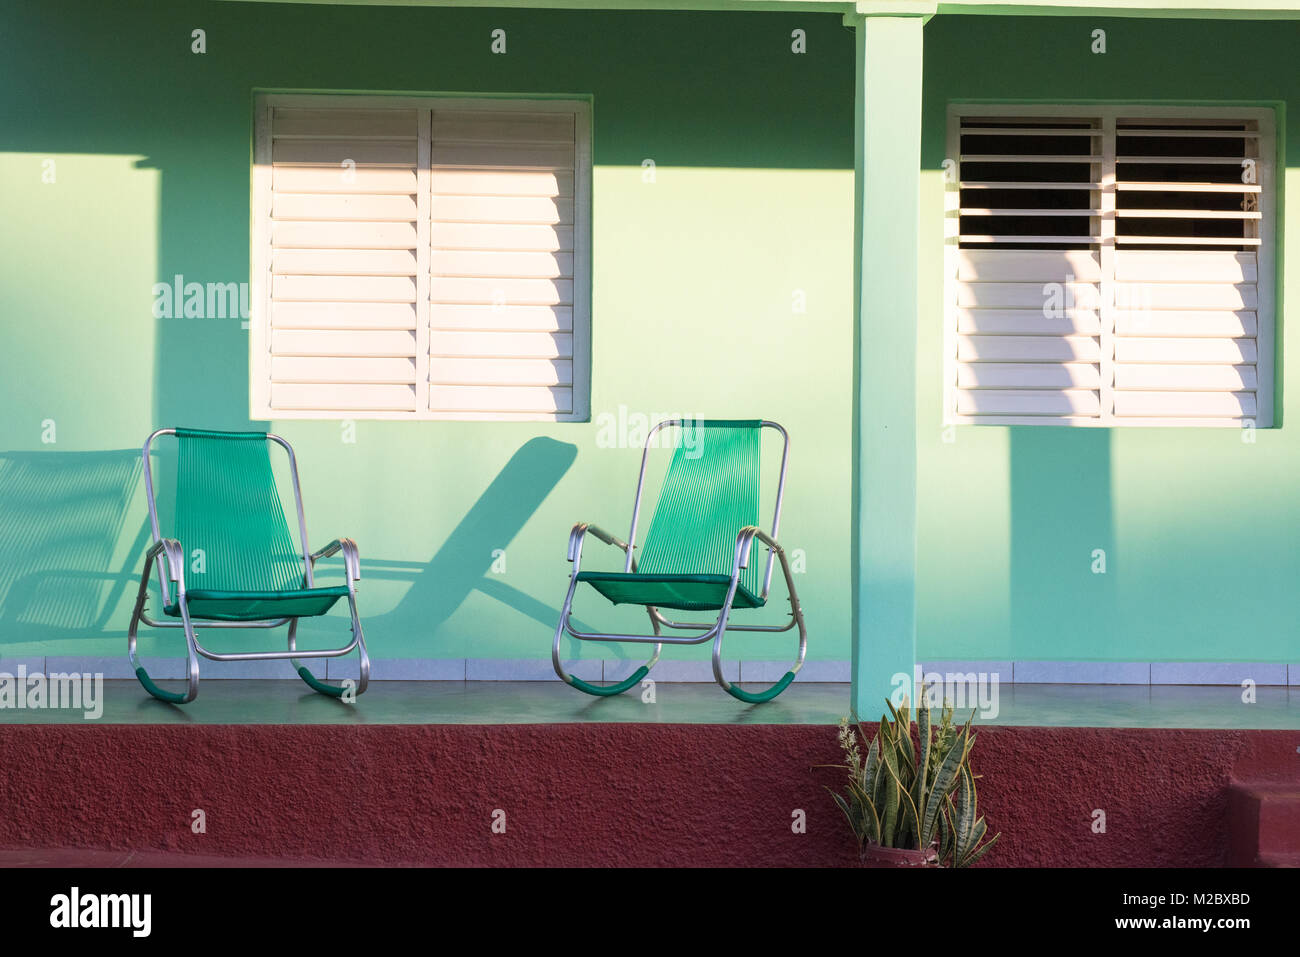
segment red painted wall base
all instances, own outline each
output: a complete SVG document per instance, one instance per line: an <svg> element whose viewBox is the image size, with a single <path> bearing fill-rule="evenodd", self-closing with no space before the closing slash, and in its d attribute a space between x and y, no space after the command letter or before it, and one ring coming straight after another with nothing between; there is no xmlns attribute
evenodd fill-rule
<svg viewBox="0 0 1300 957"><path fill-rule="evenodd" d="M857 857L847 827L822 786L839 786L839 771L815 767L840 760L833 726L584 724L531 726L219 726L9 726L0 731L0 847L131 849L259 858L306 858L386 864L471 865L644 865L779 866L853 865ZM995 727L980 730L975 755L981 809L1002 839L985 860L993 866L1218 866L1240 857L1231 847L1230 786L1236 781L1263 781L1282 788L1300 783L1300 732ZM191 833L194 810L205 812L206 834ZM806 834L791 829L797 810L806 812ZM494 812L504 812L505 833L493 833Z"/></svg>

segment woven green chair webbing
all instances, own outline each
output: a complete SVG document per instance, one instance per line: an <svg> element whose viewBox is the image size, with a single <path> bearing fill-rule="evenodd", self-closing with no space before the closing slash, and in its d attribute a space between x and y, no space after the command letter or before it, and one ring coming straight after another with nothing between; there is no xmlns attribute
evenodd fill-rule
<svg viewBox="0 0 1300 957"><path fill-rule="evenodd" d="M732 574L737 534L742 527L759 524L759 486L761 459L761 421L704 421L684 424L677 432L678 439L638 561L640 574ZM761 594L764 570L763 549L757 545L752 548L749 567L741 570L740 583L756 595Z"/></svg>
<svg viewBox="0 0 1300 957"><path fill-rule="evenodd" d="M254 591L284 591L303 587L303 558L291 535L275 481L269 454L269 442L265 433L232 433L177 429L179 448L176 505L177 537L191 562L196 548L204 551L202 574L186 568L186 587L198 590Z"/></svg>

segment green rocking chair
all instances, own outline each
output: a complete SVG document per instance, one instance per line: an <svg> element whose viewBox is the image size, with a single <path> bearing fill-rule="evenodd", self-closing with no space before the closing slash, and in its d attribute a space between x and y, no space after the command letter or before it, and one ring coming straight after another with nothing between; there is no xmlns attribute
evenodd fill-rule
<svg viewBox="0 0 1300 957"><path fill-rule="evenodd" d="M138 679L151 696L173 704L189 703L197 696L199 676L198 655L217 661L286 659L312 690L337 698L366 691L370 666L356 604L356 584L360 578L358 546L350 539L337 539L316 553L309 553L298 473L292 447L277 434L225 432L167 428L153 432L143 446L144 477L154 544L148 550L128 633L128 657ZM161 689L137 658L137 630L141 622L155 628L182 628L186 639L188 686L184 694ZM286 651L213 653L201 644L196 634L196 619L206 628L275 628L288 625ZM150 460L151 446L159 436L175 436L178 446L174 538L161 535ZM341 598L348 599L353 638L345 647L323 650L296 650L297 620L323 615ZM359 680L336 686L320 680L297 659L339 657L356 648L360 657ZM273 473L270 452L272 442L286 451L297 509L300 550L293 541ZM346 584L317 587L312 576L316 561L342 552ZM146 610L149 579L156 562L164 620L154 619ZM203 571L186 580L187 558L200 562Z"/></svg>
<svg viewBox="0 0 1300 957"><path fill-rule="evenodd" d="M649 431L643 453L628 543L591 524L575 524L569 537L568 558L573 566L552 649L552 664L561 680L590 695L613 696L635 687L658 661L662 645L713 642L712 663L715 680L734 697L749 704L770 701L787 688L803 664L807 642L805 623L786 556L777 541L789 448L789 435L778 423L761 420L674 420L663 421ZM798 661L774 685L758 692L745 691L723 676L720 652L726 631L785 632L797 625L799 633ZM652 658L623 681L605 685L591 684L566 672L561 661L561 639L565 633L582 640L654 644ZM654 634L642 635L582 632L570 622L574 595L579 583L586 583L612 603L645 606ZM638 563L634 551L648 453L657 432L676 427L677 441ZM761 432L767 427L781 434L783 446L771 535L758 527ZM782 625L728 625L732 608L759 609L766 605L775 559L780 561L789 594L790 620ZM623 572L586 571L581 568L583 542L588 533L625 553ZM718 612L714 623L679 623L666 617L660 609ZM765 564L750 559L755 539L769 550ZM661 628L700 632L681 638L661 635Z"/></svg>

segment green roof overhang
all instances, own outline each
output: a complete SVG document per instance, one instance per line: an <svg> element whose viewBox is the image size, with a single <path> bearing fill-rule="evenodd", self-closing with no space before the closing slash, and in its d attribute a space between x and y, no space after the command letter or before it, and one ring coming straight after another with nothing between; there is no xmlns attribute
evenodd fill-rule
<svg viewBox="0 0 1300 957"><path fill-rule="evenodd" d="M715 11L820 12L863 15L930 16L937 14L976 14L1030 16L1083 16L1220 19L1300 19L1300 0L1118 0L937 0L227 0L227 2L289 2L346 5L506 8L624 11Z"/></svg>

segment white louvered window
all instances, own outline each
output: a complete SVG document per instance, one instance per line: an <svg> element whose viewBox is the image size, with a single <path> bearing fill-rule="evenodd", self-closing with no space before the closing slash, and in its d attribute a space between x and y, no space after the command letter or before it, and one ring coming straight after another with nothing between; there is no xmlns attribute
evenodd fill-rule
<svg viewBox="0 0 1300 957"><path fill-rule="evenodd" d="M266 95L258 99L255 135L250 393L252 418L373 418L583 421L589 417L590 107L581 101L322 95Z"/></svg>
<svg viewBox="0 0 1300 957"><path fill-rule="evenodd" d="M976 424L1269 426L1273 425L1274 311L1274 128L1271 110L1118 107L960 106L949 109L949 146L957 165L947 187L945 373L945 422Z"/></svg>

